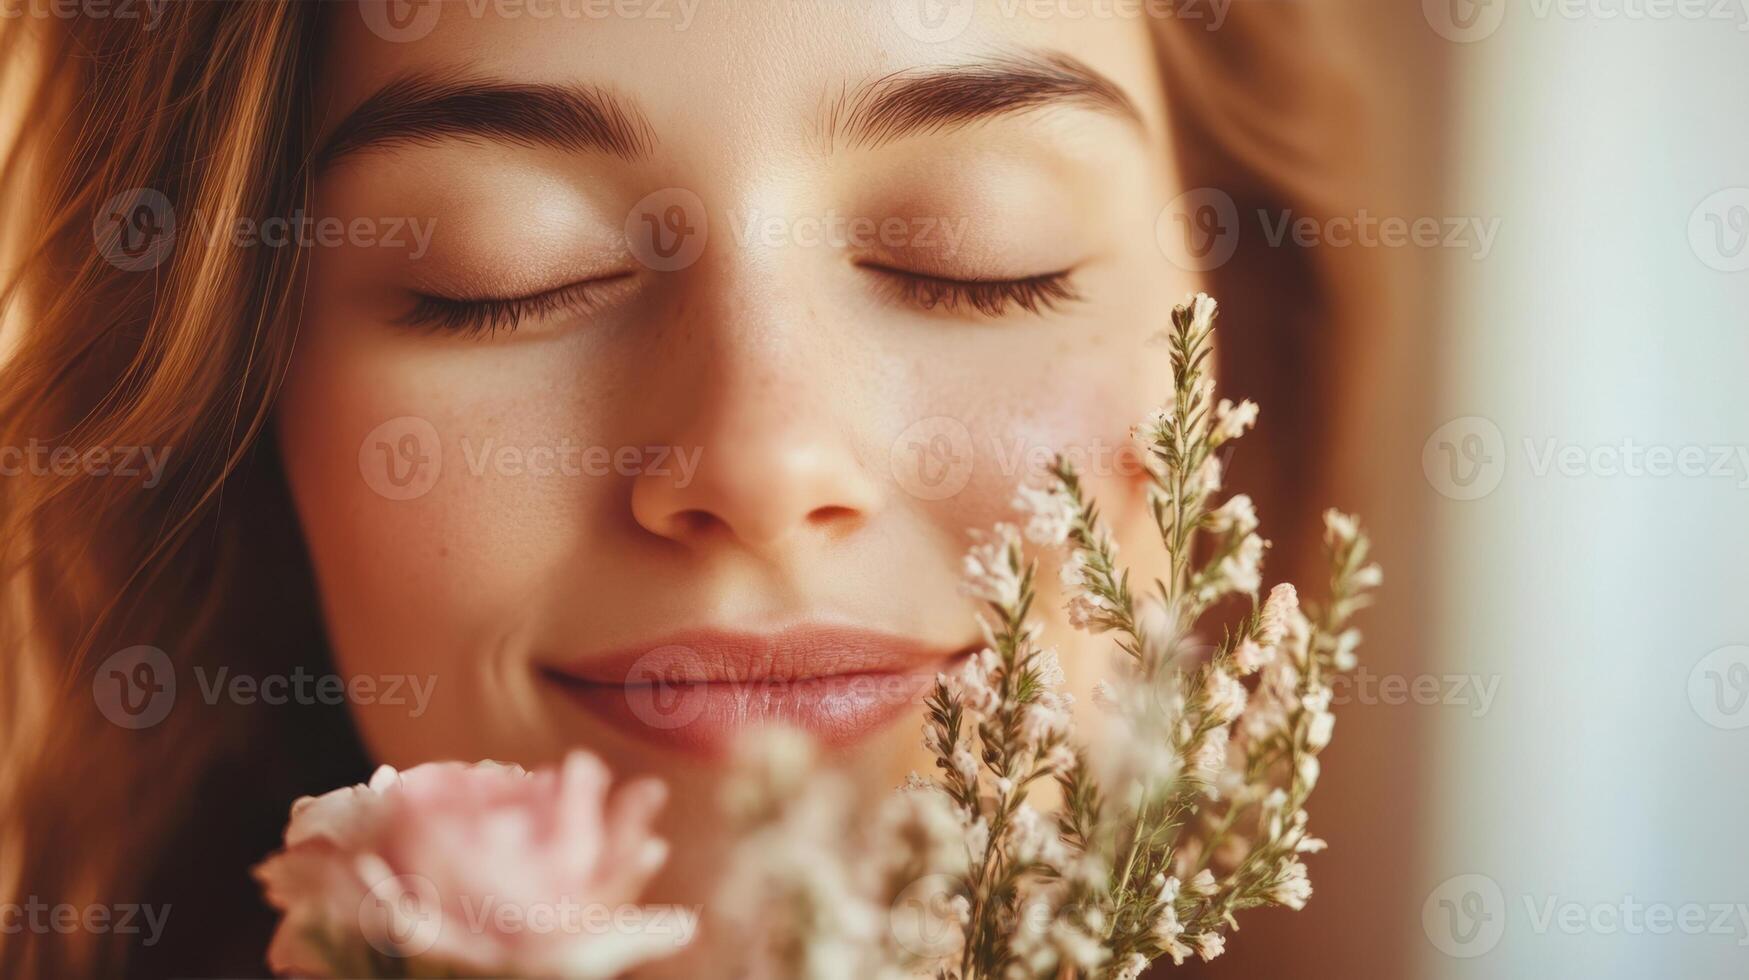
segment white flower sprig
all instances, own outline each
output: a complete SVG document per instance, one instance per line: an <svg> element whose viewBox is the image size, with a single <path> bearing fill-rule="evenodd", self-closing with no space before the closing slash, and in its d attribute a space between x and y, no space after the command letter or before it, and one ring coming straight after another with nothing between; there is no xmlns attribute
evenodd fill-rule
<svg viewBox="0 0 1749 980"><path fill-rule="evenodd" d="M1209 367L1216 304L1202 293L1173 311L1169 333L1172 399L1137 428L1152 479L1147 502L1165 552L1165 574L1139 595L1074 467L1059 458L1048 485L1019 490L1028 540L1061 551L1061 579L1072 626L1114 638L1115 675L1094 689L1112 728L1095 763L1073 734L1060 664L1030 621L1035 567L1011 524L977 536L964 564L968 591L983 602L986 645L957 674L940 676L926 703L924 739L940 773L908 784L910 822L888 820L886 833L838 835L874 842L843 862L863 866L860 907L904 904L903 881L934 881L925 915L952 940L919 946L876 936L852 956L843 931L829 942L868 976L923 972L944 980L1094 977L1134 980L1156 959L1220 956L1240 910L1269 905L1301 909L1312 893L1303 856L1325 846L1307 831L1306 801L1319 777L1318 755L1333 734L1331 674L1353 667L1360 634L1347 624L1382 577L1355 519L1333 510L1325 514L1330 600L1303 610L1295 586L1277 583L1261 601L1264 541L1252 501L1241 494L1210 507L1223 482L1219 450L1255 424L1257 405L1216 398ZM1224 601L1243 596L1251 608L1210 647L1198 644L1198 631ZM1031 788L1048 778L1061 790L1054 812L1040 812L1028 801Z"/></svg>
<svg viewBox="0 0 1749 980"><path fill-rule="evenodd" d="M1358 635L1346 625L1380 575L1366 560L1367 543L1353 519L1332 511L1325 520L1332 567L1330 604L1307 617L1291 584L1276 585L1261 603L1263 540L1252 501L1242 494L1210 507L1223 479L1219 451L1255 424L1257 406L1216 398L1209 370L1216 307L1200 294L1174 310L1169 334L1173 397L1138 429L1152 477L1148 505L1166 554L1165 575L1140 597L1075 469L1059 459L1050 486L1023 489L1018 500L1034 543L1063 548L1062 577L1071 624L1088 632L1113 634L1120 655L1117 676L1096 688L1095 700L1110 714L1115 729L1098 768L1082 754L1054 768L1063 798L1055 821L1066 849L1049 902L1054 918L1042 931L1055 949L1012 970L1012 941L969 933L965 976L1048 975L1135 977L1157 957L1212 959L1221 953L1239 910L1267 904L1300 909L1312 891L1300 856L1324 847L1307 833L1304 803L1318 777L1317 755L1331 738L1329 673L1352 666ZM1194 641L1199 623L1219 602L1235 594L1250 598L1251 612L1206 653ZM1025 616L1030 592L982 590L1010 634L1031 637ZM997 579L1031 582L1015 547L1005 568L975 561ZM940 740L929 744L948 765L946 783L966 793ZM1011 707L981 694L980 709L1000 718ZM951 717L952 700L932 705L932 715ZM1009 908L1028 904L1026 894L999 897ZM972 903L992 903L973 888Z"/></svg>
<svg viewBox="0 0 1749 980"><path fill-rule="evenodd" d="M987 647L973 655L957 676L941 676L925 703L924 743L936 756L942 773L938 784L958 807L967 829L968 866L961 875L967 904L960 964L943 966L946 976L1005 976L1023 951L1022 937L1012 923L1031 912L1019 904L1036 886L1062 877L1070 856L1051 821L1025 802L1031 785L1071 768L1069 697L1059 690L1064 678L1055 650L1039 648L1027 619L1033 601L1032 568L1023 568L1019 533L1010 525L999 525L991 535L981 535L966 560L967 591L985 602L992 617L983 619Z"/></svg>

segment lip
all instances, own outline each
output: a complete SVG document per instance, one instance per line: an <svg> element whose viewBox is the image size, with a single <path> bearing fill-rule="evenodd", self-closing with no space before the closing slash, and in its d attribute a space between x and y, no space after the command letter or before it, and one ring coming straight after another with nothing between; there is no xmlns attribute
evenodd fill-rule
<svg viewBox="0 0 1749 980"><path fill-rule="evenodd" d="M744 729L780 723L809 733L828 746L861 741L916 706L936 675L971 653L971 648L950 648L883 632L844 627L807 625L769 633L697 630L673 634L651 642L540 667L543 678L580 708L629 735L666 747L719 757Z"/></svg>

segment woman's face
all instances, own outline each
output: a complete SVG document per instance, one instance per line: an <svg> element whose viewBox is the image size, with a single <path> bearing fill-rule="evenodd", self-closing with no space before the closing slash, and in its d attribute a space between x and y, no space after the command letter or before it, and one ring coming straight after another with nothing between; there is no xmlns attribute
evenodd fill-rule
<svg viewBox="0 0 1749 980"><path fill-rule="evenodd" d="M672 889L706 861L711 784L724 746L740 728L775 718L815 731L869 784L887 786L922 768L917 702L928 679L980 642L973 603L956 589L968 530L1010 518L1013 490L1058 449L1076 458L1111 515L1139 514L1140 468L1126 452L1129 426L1168 389L1164 349L1145 343L1192 284L1156 246L1155 219L1175 193L1160 84L1148 33L1137 19L1021 15L1030 5L951 4L672 1L660 4L438 4L334 9L317 104L329 145L316 185L317 214L348 232L313 249L303 328L277 419L287 472L314 565L337 667L355 683L354 713L370 750L384 762L493 758L539 763L586 746L623 773L665 774L678 797ZM1100 672L1053 629L1074 683ZM1118 525L1119 542L1152 525Z"/></svg>

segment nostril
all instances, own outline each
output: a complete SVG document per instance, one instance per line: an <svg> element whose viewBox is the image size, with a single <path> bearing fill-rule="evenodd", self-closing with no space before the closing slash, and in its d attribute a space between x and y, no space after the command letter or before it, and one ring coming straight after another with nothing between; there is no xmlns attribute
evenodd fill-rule
<svg viewBox="0 0 1749 980"><path fill-rule="evenodd" d="M671 518L676 531L685 536L697 536L706 534L722 522L708 510L690 509L675 513Z"/></svg>
<svg viewBox="0 0 1749 980"><path fill-rule="evenodd" d="M852 523L860 513L856 508L836 505L830 505L817 508L811 512L808 517L809 522L821 526L828 526Z"/></svg>

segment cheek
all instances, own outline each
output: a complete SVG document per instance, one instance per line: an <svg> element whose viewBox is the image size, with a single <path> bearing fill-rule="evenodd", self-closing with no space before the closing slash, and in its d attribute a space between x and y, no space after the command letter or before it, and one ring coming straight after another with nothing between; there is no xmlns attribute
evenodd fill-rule
<svg viewBox="0 0 1749 980"><path fill-rule="evenodd" d="M901 488L923 501L942 499L941 516L964 527L986 527L995 522L1016 519L1012 505L1017 484L1045 482L1058 454L1073 466L1089 492L1112 505L1114 516L1127 514L1138 499L1146 475L1129 431L1157 403L1170 375L1164 349L1144 345L1133 329L1126 327L1102 336L1077 335L1074 339L1053 339L1046 345L1015 344L984 359L977 379L960 378L916 409L925 419L900 436L893 447L894 475ZM943 494L963 483L959 492Z"/></svg>
<svg viewBox="0 0 1749 980"><path fill-rule="evenodd" d="M611 445L604 433L590 431L577 404L600 396L559 367L569 359L540 356L526 348L467 351L369 339L368 324L316 328L287 381L277 420L288 479L314 563L338 656L365 670L360 658L453 655L500 644L546 593L567 584L562 569L571 556L589 551L589 531L610 526L613 472L584 447Z"/></svg>

